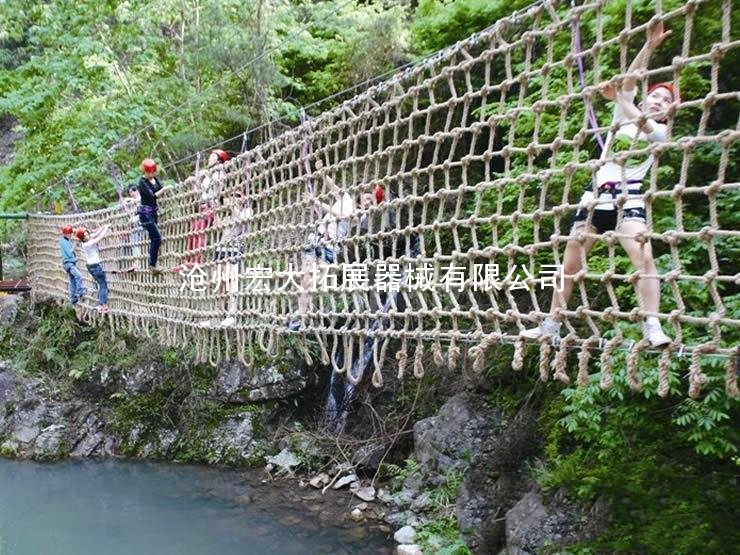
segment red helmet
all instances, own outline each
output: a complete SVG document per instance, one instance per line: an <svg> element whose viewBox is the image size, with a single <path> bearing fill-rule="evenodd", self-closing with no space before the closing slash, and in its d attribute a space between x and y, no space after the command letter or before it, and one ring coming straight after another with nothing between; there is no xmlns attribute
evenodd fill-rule
<svg viewBox="0 0 740 555"><path fill-rule="evenodd" d="M152 159L148 158L143 160L141 164L141 168L144 173L153 173L157 171L157 163Z"/></svg>
<svg viewBox="0 0 740 555"><path fill-rule="evenodd" d="M671 94L673 102L681 102L680 96L676 92L673 84L669 82L663 82L659 83L656 83L648 87L647 93L648 95L656 89L661 88L666 88Z"/></svg>
<svg viewBox="0 0 740 555"><path fill-rule="evenodd" d="M74 230L72 226L63 226L61 229L61 231L63 235L72 235L74 232Z"/></svg>
<svg viewBox="0 0 740 555"><path fill-rule="evenodd" d="M378 185L375 188L374 193L375 199L377 204L379 204L384 200L385 192L382 186Z"/></svg>
<svg viewBox="0 0 740 555"><path fill-rule="evenodd" d="M87 231L85 228L78 228L75 233L77 238L82 241L85 237L85 235Z"/></svg>
<svg viewBox="0 0 740 555"><path fill-rule="evenodd" d="M230 158L229 154L225 151L220 149L216 149L212 151L211 150L211 154L215 154L219 159L222 163L224 163L230 159Z"/></svg>

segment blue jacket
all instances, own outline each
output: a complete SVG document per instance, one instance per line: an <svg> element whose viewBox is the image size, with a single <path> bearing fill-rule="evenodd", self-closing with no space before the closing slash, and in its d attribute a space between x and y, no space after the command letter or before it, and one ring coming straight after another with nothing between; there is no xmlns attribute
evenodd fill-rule
<svg viewBox="0 0 740 555"><path fill-rule="evenodd" d="M62 261L63 265L69 263L76 264L77 260L71 241L63 237L59 241L60 248L61 252Z"/></svg>

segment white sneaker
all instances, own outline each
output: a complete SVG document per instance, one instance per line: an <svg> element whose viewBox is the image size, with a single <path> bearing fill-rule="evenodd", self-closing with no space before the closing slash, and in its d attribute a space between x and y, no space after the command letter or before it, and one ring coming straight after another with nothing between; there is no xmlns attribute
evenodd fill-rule
<svg viewBox="0 0 740 555"><path fill-rule="evenodd" d="M234 317L230 316L229 316L222 321L221 320L220 326L223 327L231 327L235 325L236 321Z"/></svg>
<svg viewBox="0 0 740 555"><path fill-rule="evenodd" d="M561 323L547 316L540 325L534 328L520 332L520 336L527 339L538 339L543 336L559 336Z"/></svg>
<svg viewBox="0 0 740 555"><path fill-rule="evenodd" d="M203 320L197 324L198 327L203 328L209 328L214 327L214 326L216 322L215 320Z"/></svg>
<svg viewBox="0 0 740 555"><path fill-rule="evenodd" d="M658 347L666 345L672 342L671 338L665 334L661 327L660 323L646 322L644 325L644 336L650 343L652 347Z"/></svg>

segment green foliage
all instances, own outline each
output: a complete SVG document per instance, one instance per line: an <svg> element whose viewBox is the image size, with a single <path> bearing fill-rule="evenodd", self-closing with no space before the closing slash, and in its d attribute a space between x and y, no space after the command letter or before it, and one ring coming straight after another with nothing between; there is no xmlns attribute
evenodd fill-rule
<svg viewBox="0 0 740 555"><path fill-rule="evenodd" d="M532 471L544 490L551 491L564 487L585 503L605 494L614 504L614 517L606 535L589 545L597 550L661 553L712 553L731 543L732 509L740 499L735 488L727 487L736 471L738 431L732 423L737 421L739 403L725 397L720 379L711 378L700 401L685 399L679 376L686 371L686 362L676 362L671 369L672 398L662 399L655 394L657 378L655 359L641 365L640 375L645 383L643 393L630 393L623 370L614 375L614 388L605 392L599 388L599 374L592 375L587 388L564 388L560 398L548 403L542 422L546 432L548 463L535 466Z"/></svg>
<svg viewBox="0 0 740 555"><path fill-rule="evenodd" d="M452 517L448 517L431 521L417 530L415 540L422 548L425 553L434 553L437 555L469 555L471 552L464 542L459 531L456 518Z"/></svg>
<svg viewBox="0 0 740 555"><path fill-rule="evenodd" d="M412 35L415 48L422 53L428 53L443 48L493 24L499 19L509 15L514 11L530 4L529 0L421 0L418 5L412 27Z"/></svg>
<svg viewBox="0 0 740 555"><path fill-rule="evenodd" d="M124 181L138 177L138 162L152 153L161 162L170 162L275 117L285 117L294 124L298 118L298 107L342 90L350 84L373 77L407 60L406 4L402 2L371 2L332 0L320 3L259 1L245 4L236 0L132 0L118 4L94 1L37 3L30 0L5 2L0 13L0 113L14 116L23 138L10 165L0 169L0 179L5 185L0 196L0 207L17 209L49 206L49 202L69 200L63 185L29 199L65 175L71 179L77 200L85 209L97 208L117 199L111 163L120 168ZM170 174L176 180L193 170L192 161ZM266 138L259 134L251 138L252 143ZM227 144L226 149L237 150L240 144Z"/></svg>
<svg viewBox="0 0 740 555"><path fill-rule="evenodd" d="M401 489L405 480L413 475L419 475L421 471L420 465L414 458L408 458L404 461L404 465L403 467L390 463L384 463L385 471L387 475L392 477L392 489L396 491Z"/></svg>
<svg viewBox="0 0 740 555"><path fill-rule="evenodd" d="M458 494L465 477L462 471L453 469L446 472L443 477L445 481L431 491L431 496L432 500L437 507L442 509L454 506L457 500Z"/></svg>

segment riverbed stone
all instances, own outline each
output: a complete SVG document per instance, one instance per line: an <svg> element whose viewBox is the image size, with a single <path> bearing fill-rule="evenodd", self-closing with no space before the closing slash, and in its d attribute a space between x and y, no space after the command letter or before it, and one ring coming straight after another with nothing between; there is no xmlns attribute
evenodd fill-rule
<svg viewBox="0 0 740 555"><path fill-rule="evenodd" d="M399 529L394 535L394 539L397 543L402 544L413 544L415 539L416 533L415 529L411 526L406 525Z"/></svg>
<svg viewBox="0 0 740 555"><path fill-rule="evenodd" d="M425 555L420 545L412 544L403 544L397 546L395 552L396 555Z"/></svg>
<svg viewBox="0 0 740 555"><path fill-rule="evenodd" d="M267 457L267 462L279 468L281 472L292 474L294 468L298 467L301 463L300 459L293 452L286 448L283 448L277 455L273 456Z"/></svg>

